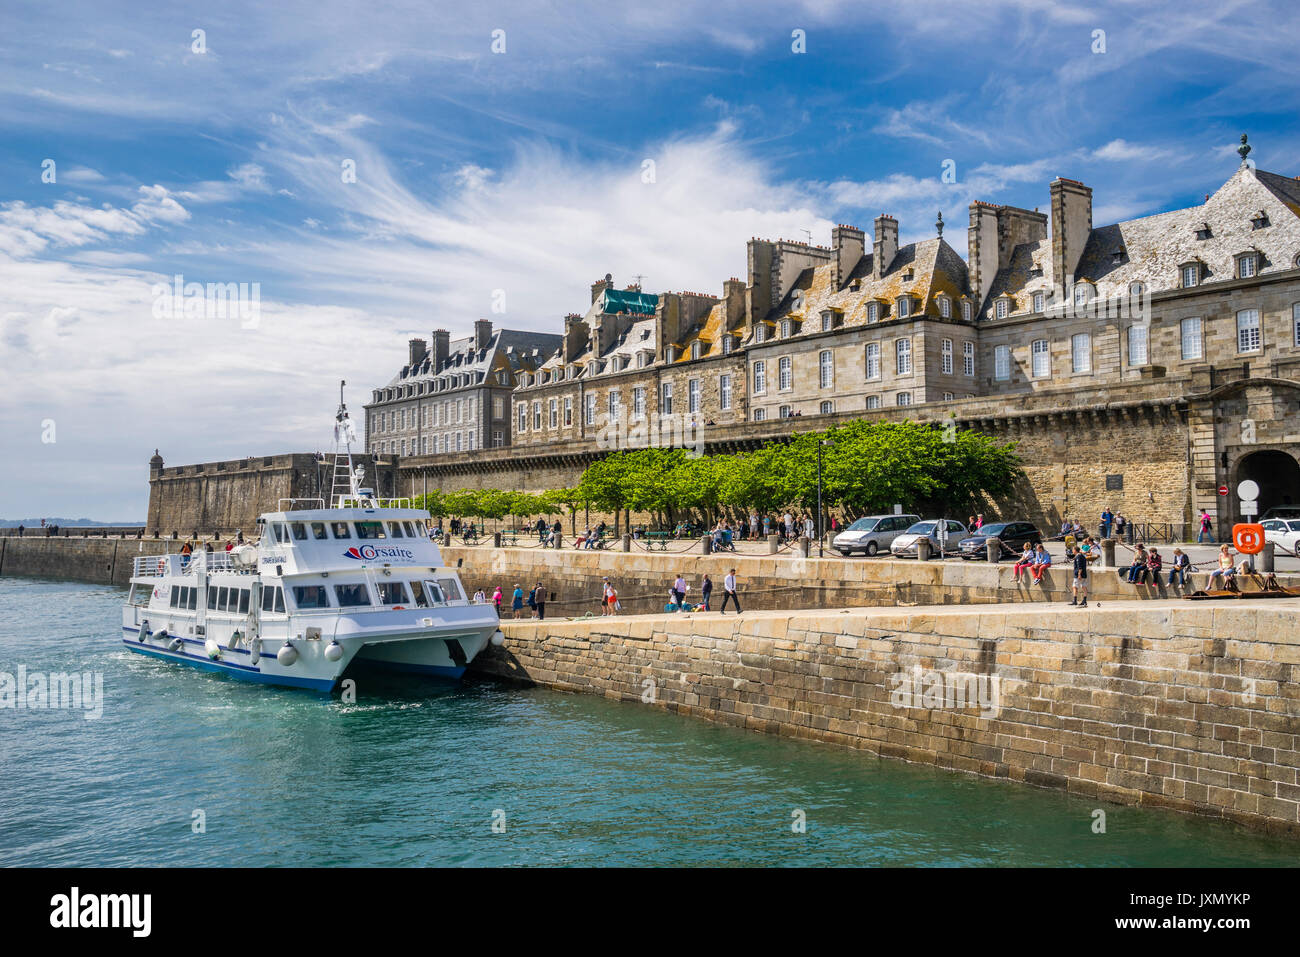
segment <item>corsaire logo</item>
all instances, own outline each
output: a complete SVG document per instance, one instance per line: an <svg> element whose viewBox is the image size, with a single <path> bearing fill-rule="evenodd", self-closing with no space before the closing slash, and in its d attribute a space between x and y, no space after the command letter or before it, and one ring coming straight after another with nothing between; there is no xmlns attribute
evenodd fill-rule
<svg viewBox="0 0 1300 957"><path fill-rule="evenodd" d="M381 559L415 560L414 553L407 549L389 546L364 545L359 547L350 547L344 552L344 556L356 560L363 560L367 561Z"/></svg>

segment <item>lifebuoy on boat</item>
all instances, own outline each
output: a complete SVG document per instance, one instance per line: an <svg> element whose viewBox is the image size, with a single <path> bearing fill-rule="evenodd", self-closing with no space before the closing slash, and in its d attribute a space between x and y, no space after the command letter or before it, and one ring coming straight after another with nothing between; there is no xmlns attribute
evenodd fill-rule
<svg viewBox="0 0 1300 957"><path fill-rule="evenodd" d="M160 557L158 561L157 570L157 574L160 576L164 575L166 571L166 557Z"/></svg>

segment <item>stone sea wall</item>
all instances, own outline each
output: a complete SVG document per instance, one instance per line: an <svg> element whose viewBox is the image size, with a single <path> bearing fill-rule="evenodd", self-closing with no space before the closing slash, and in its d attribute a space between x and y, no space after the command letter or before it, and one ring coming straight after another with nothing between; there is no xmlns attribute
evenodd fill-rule
<svg viewBox="0 0 1300 957"><path fill-rule="evenodd" d="M1300 684L1300 643L1294 627L1300 600L1280 602L1124 602L1092 611L1032 607L859 609L830 612L766 612L734 617L670 615L591 620L504 623L505 644L485 651L471 666L479 675L613 698L758 731L837 744L955 771L1049 787L1104 800L1210 815L1253 826L1300 832Z"/></svg>

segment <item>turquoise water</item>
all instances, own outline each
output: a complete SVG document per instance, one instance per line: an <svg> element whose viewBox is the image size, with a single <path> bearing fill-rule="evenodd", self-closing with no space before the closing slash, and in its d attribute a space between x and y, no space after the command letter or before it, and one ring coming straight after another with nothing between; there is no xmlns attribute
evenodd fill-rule
<svg viewBox="0 0 1300 957"><path fill-rule="evenodd" d="M0 672L102 671L105 702L103 718L89 721L75 711L0 710L0 865L1076 865L1145 866L1291 864L1300 856L1300 842L1265 836L1217 822L1078 799L1054 792L960 776L818 744L788 741L675 716L643 706L481 683L453 687L414 680L363 681L358 704L252 685L131 654L120 645L121 588L0 578ZM1093 809L1106 810L1106 834L1092 833ZM806 833L791 830L796 810L806 815ZM193 833L194 811L203 811L205 833ZM495 812L504 812L505 832L492 831Z"/></svg>

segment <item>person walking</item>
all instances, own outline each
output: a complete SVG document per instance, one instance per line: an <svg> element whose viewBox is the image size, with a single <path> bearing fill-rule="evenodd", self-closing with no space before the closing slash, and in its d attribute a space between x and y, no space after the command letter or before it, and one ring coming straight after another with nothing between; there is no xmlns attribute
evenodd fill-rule
<svg viewBox="0 0 1300 957"><path fill-rule="evenodd" d="M742 612L741 605L739 601L736 576L736 571L733 567L724 578L724 597L722 605L720 609L720 614L724 614L729 602L734 602L737 615Z"/></svg>
<svg viewBox="0 0 1300 957"><path fill-rule="evenodd" d="M501 617L502 606L503 602L503 593L500 585L496 585L492 598L492 601L499 618Z"/></svg>
<svg viewBox="0 0 1300 957"><path fill-rule="evenodd" d="M783 522L785 534L787 540L794 538L794 518L788 510L783 517Z"/></svg>
<svg viewBox="0 0 1300 957"><path fill-rule="evenodd" d="M708 574L704 573L701 585L701 610L706 611L710 611L710 600L713 584Z"/></svg>
<svg viewBox="0 0 1300 957"><path fill-rule="evenodd" d="M512 595L512 604L513 618L518 619L522 611L524 602L524 594L521 585L517 582Z"/></svg>
<svg viewBox="0 0 1300 957"><path fill-rule="evenodd" d="M671 592L673 597L673 603L679 606L683 604L688 588L688 586L683 576L679 572L673 584Z"/></svg>
<svg viewBox="0 0 1300 957"><path fill-rule="evenodd" d="M475 593L473 597L473 602L479 604L486 603L486 595L482 588L479 588Z"/></svg>
<svg viewBox="0 0 1300 957"><path fill-rule="evenodd" d="M1207 510L1202 509L1199 521L1199 530L1197 540L1198 544L1208 541L1213 543L1212 522Z"/></svg>
<svg viewBox="0 0 1300 957"><path fill-rule="evenodd" d="M1081 545L1075 547L1073 558L1073 565L1074 575L1072 589L1072 600L1069 604L1081 607L1087 607L1088 577L1088 568L1089 560Z"/></svg>
<svg viewBox="0 0 1300 957"><path fill-rule="evenodd" d="M617 593L608 577L604 577L602 587L602 615L614 615L619 607L617 597Z"/></svg>
<svg viewBox="0 0 1300 957"><path fill-rule="evenodd" d="M536 613L537 620L544 620L545 616L545 606L547 598L547 593L541 582L538 582L532 593L532 600Z"/></svg>

